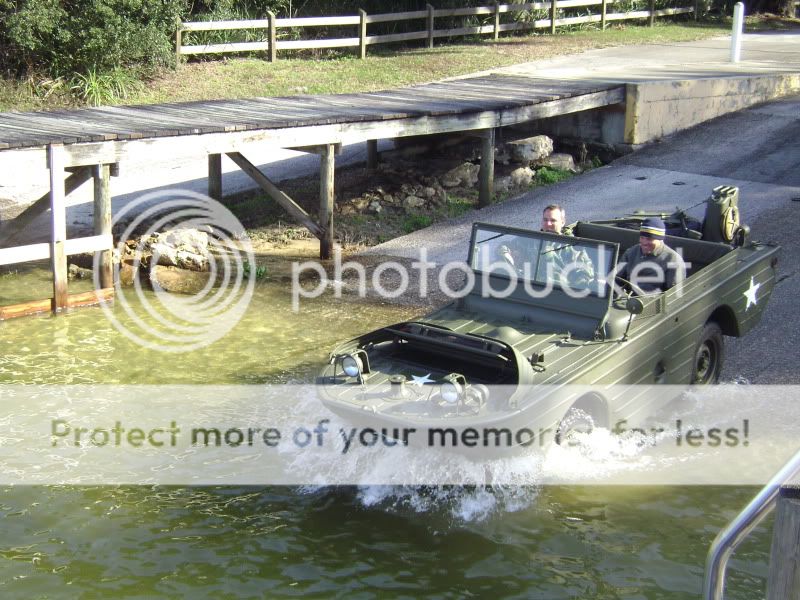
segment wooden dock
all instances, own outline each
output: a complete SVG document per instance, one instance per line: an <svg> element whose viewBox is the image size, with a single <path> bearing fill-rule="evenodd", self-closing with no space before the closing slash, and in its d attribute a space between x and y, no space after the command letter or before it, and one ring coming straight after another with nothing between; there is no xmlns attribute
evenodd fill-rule
<svg viewBox="0 0 800 600"><path fill-rule="evenodd" d="M551 81L511 75L492 74L484 76L426 84L407 88L356 94L208 101L155 105L100 107L66 111L15 113L0 113L0 152L39 152L50 169L51 190L5 227L17 233L42 212L51 209L52 235L45 255L51 258L54 282L53 311L69 306L66 290L66 247L102 252L102 283L111 286L111 230L109 178L127 159L164 164L177 156L206 155L208 162L208 193L213 198L222 199L221 155L226 154L296 221L309 229L320 239L320 257L330 258L333 245L333 214L335 157L343 144L366 141L368 164L376 162L377 140L461 131L481 137L480 204L488 205L493 194L494 141L496 128L625 102L625 87L611 84ZM263 145L320 154L320 211L314 219L245 157L247 150ZM95 237L67 241L63 199L71 190L91 178L95 185ZM0 239L0 265L43 258L42 245L7 247L14 239Z"/></svg>

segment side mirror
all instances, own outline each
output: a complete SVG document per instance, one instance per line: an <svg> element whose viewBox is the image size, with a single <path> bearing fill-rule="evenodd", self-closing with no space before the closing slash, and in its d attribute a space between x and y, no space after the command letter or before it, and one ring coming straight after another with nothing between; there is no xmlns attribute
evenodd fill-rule
<svg viewBox="0 0 800 600"><path fill-rule="evenodd" d="M643 303L640 298L636 297L629 297L626 302L626 310L632 315L640 315L643 311L644 307Z"/></svg>

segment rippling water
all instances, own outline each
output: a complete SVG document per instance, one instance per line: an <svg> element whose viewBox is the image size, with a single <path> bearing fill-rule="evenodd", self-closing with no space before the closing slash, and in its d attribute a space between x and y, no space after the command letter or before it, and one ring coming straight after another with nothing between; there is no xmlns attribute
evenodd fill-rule
<svg viewBox="0 0 800 600"><path fill-rule="evenodd" d="M0 596L13 598L182 597L345 596L494 596L536 598L685 599L700 594L706 551L717 532L758 490L727 487L539 487L533 479L520 486L496 488L420 488L398 487L329 488L228 488L21 486L0 489ZM251 383L307 380L337 341L416 314L414 309L326 300L306 301L300 314L290 311L290 296L281 284L259 284L247 314L231 333L212 346L184 355L169 355L140 348L113 329L99 309L83 309L60 317L41 316L0 323L0 383ZM750 599L764 596L770 533L769 525L758 529L736 553L730 565L726 598ZM3 301L42 285L41 273L0 279Z"/></svg>

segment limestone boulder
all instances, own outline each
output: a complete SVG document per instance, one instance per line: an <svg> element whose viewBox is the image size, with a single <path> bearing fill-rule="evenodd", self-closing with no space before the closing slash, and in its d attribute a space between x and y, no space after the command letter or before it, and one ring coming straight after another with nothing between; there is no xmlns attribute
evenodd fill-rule
<svg viewBox="0 0 800 600"><path fill-rule="evenodd" d="M535 176L535 171L528 167L519 167L510 173L510 180L514 187L526 187L531 185Z"/></svg>
<svg viewBox="0 0 800 600"><path fill-rule="evenodd" d="M535 161L540 160L552 154L553 150L553 140L545 135L544 134L510 142L506 146L514 162L525 165Z"/></svg>
<svg viewBox="0 0 800 600"><path fill-rule="evenodd" d="M537 160L535 164L538 166L544 166L552 168L576 173L579 171L575 164L573 156L566 153L554 153L544 158Z"/></svg>
<svg viewBox="0 0 800 600"><path fill-rule="evenodd" d="M466 187L470 187L477 183L478 179L479 165L468 162L465 162L446 173L441 179L442 186L451 188L461 185Z"/></svg>

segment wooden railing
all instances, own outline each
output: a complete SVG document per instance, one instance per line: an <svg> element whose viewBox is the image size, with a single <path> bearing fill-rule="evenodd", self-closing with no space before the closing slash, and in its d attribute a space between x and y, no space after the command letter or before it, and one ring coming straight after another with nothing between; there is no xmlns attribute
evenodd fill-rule
<svg viewBox="0 0 800 600"><path fill-rule="evenodd" d="M555 34L556 27L586 23L600 23L603 30L607 22L631 19L649 19L651 27L656 17L691 13L698 14L698 0L691 7L655 9L655 0L649 0L649 10L608 13L615 0L553 0L520 4L501 4L464 8L436 9L429 4L426 10L369 15L361 9L356 16L278 18L270 11L264 20L189 22L179 23L176 32L176 53L179 65L182 56L206 54L265 51L270 62L276 60L278 50L289 50L357 47L361 58L365 58L368 45L427 39L428 47L432 47L435 38L490 34L497 40L501 32L546 28ZM183 45L183 33L252 29L266 30L266 37L258 41ZM337 38L297 40L278 39L277 29L332 26L357 26L358 36ZM368 24L405 21L410 20L425 20L425 29L393 34L367 35ZM491 24L445 29L435 29L435 19L445 17L468 17L472 16L494 16ZM501 16L524 11L548 11L548 18L528 21L501 22ZM600 13L558 18L559 11L581 7L600 7Z"/></svg>

